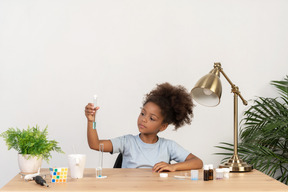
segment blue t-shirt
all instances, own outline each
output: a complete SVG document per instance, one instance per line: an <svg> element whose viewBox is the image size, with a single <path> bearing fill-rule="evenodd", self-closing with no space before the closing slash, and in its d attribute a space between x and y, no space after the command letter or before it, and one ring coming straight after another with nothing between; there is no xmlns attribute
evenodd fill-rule
<svg viewBox="0 0 288 192"><path fill-rule="evenodd" d="M123 155L122 168L151 168L157 163L162 161L168 163L172 160L179 162L183 162L187 157L190 153L182 147L175 142L169 139L159 138L157 142L153 144L148 144L143 142L139 136L139 135L134 136L132 135L123 135L125 136L118 137L111 140L113 147L113 153L122 153Z"/></svg>

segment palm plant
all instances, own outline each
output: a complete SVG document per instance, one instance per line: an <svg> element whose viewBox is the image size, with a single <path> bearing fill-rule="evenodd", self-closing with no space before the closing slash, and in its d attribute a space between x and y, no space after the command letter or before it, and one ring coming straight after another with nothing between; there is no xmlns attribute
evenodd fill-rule
<svg viewBox="0 0 288 192"><path fill-rule="evenodd" d="M281 97L273 98L257 97L252 106L244 113L244 117L241 122L241 128L239 136L240 140L238 147L238 152L240 157L259 171L263 172L288 185L288 76L282 81L271 81L271 85L275 86ZM233 153L233 144L225 142L220 142L221 146L215 146L229 152L217 153L215 154L229 156L222 160L223 162L229 158Z"/></svg>

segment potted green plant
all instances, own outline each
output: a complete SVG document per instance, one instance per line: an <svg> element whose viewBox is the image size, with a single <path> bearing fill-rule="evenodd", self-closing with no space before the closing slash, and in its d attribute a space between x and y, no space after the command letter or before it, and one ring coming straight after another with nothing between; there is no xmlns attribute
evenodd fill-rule
<svg viewBox="0 0 288 192"><path fill-rule="evenodd" d="M240 136L240 141L238 147L239 156L248 163L253 165L253 167L271 176L287 185L288 183L288 76L282 81L272 81L271 84L275 86L280 96L275 98L257 97L253 105L244 112L244 117L241 122L242 124L239 136ZM228 151L221 153L215 153L221 155L226 155L231 156L233 149L233 144L225 142L222 142L220 146L215 146ZM225 161L226 157L222 160Z"/></svg>
<svg viewBox="0 0 288 192"><path fill-rule="evenodd" d="M25 129L21 130L17 128L10 128L4 132L0 134L0 137L3 137L9 150L13 148L18 152L18 161L21 172L26 173L33 173L37 172L41 165L43 159L48 162L51 157L51 152L54 151L64 153L58 145L58 142L54 140L48 140L47 136L48 134L47 127L43 130L40 129L38 125L35 127Z"/></svg>

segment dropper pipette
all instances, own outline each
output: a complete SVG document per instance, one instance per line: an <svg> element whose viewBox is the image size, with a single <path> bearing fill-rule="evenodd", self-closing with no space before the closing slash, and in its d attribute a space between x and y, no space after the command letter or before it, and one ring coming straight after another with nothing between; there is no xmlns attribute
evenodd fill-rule
<svg viewBox="0 0 288 192"><path fill-rule="evenodd" d="M99 96L95 95L93 96L93 100L94 108L98 107L97 106L97 97ZM94 116L93 129L96 129L96 112Z"/></svg>

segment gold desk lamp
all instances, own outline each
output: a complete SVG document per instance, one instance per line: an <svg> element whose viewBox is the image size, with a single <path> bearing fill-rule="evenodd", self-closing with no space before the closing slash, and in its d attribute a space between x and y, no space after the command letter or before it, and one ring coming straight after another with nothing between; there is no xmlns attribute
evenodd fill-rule
<svg viewBox="0 0 288 192"><path fill-rule="evenodd" d="M214 69L210 71L210 73L204 76L199 80L191 91L191 95L194 100L200 104L206 106L210 106L210 107L214 106L219 105L222 92L222 87L220 79L220 73L222 73L225 78L230 83L232 91L234 94L234 153L232 157L225 163L218 166L221 168L229 168L233 172L247 172L252 170L253 168L252 166L244 162L239 158L238 153L238 96L240 97L244 105L247 105L247 101L241 95L238 87L234 85L224 72L222 68L220 63L214 63Z"/></svg>

